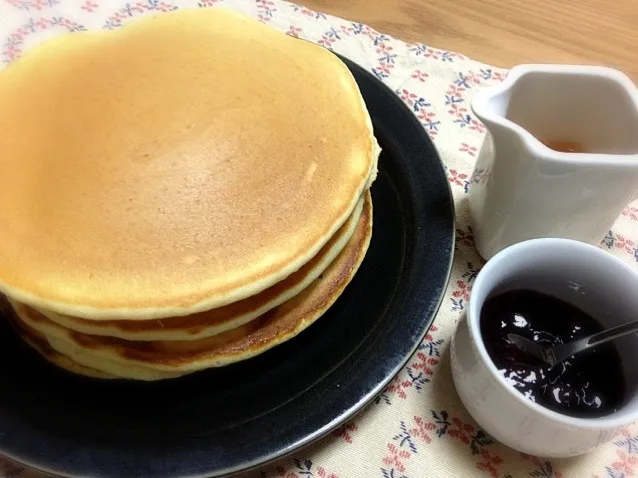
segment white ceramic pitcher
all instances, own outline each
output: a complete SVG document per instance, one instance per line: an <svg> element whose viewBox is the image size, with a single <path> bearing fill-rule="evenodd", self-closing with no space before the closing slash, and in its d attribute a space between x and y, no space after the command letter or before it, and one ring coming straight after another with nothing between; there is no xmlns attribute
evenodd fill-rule
<svg viewBox="0 0 638 478"><path fill-rule="evenodd" d="M616 70L603 67L556 65L520 65L511 69L505 81L478 93L472 103L472 110L486 126L488 131L470 182L470 206L477 249L484 258L488 259L507 246L529 239L544 237L567 238L598 245L622 211L635 197L638 190L638 90L627 76Z"/></svg>

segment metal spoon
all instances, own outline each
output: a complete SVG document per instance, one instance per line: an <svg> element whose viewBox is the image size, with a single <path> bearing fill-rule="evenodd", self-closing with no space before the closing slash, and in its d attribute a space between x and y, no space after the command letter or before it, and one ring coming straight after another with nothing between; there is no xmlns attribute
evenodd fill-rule
<svg viewBox="0 0 638 478"><path fill-rule="evenodd" d="M638 320L607 329L603 331L581 339L551 347L540 345L528 339L517 334L508 334L507 338L521 350L546 363L553 367L555 365L572 356L592 347L638 331Z"/></svg>

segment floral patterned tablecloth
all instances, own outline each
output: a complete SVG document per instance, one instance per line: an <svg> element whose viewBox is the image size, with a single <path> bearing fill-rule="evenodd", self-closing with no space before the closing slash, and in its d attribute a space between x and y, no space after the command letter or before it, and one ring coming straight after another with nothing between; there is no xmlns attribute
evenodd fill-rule
<svg viewBox="0 0 638 478"><path fill-rule="evenodd" d="M114 29L138 16L190 6L211 7L224 5L246 13L290 35L307 39L343 54L364 67L389 86L408 105L435 143L442 157L453 192L457 210L457 243L452 277L434 325L414 356L378 399L352 421L312 447L303 449L278 462L245 474L244 478L335 478L364 477L393 478L444 477L532 477L623 478L638 475L638 427L627 428L612 442L585 456L562 460L548 460L521 454L496 442L476 425L460 403L452 383L449 362L449 342L460 313L466 305L473 283L484 261L474 251L472 231L468 224L467 197L469 176L484 134L484 127L471 113L469 103L476 91L503 80L506 71L473 61L458 53L434 49L422 44L402 42L363 24L333 17L290 3L274 0L0 0L0 59L5 66L27 49L45 39L65 32L99 28ZM638 203L628 206L600 246L638 268ZM0 478L35 478L43 475L0 458Z"/></svg>

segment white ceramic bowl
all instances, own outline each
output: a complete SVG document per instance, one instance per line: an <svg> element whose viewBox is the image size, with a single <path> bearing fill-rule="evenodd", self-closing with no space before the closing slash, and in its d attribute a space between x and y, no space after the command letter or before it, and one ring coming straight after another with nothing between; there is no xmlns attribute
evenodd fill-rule
<svg viewBox="0 0 638 478"><path fill-rule="evenodd" d="M486 264L475 280L466 312L458 324L451 346L451 361L454 384L461 399L468 411L485 431L501 442L524 453L545 457L566 457L582 454L613 438L620 430L638 419L638 337L631 335L616 340L626 378L627 392L625 403L619 411L605 417L592 419L576 418L556 413L529 400L505 381L490 358L482 339L479 322L482 305L490 295L511 289L526 288L549 294L567 301L589 313L607 327L638 319L638 273L628 265L600 248L568 239L542 238L518 243L499 252Z"/></svg>

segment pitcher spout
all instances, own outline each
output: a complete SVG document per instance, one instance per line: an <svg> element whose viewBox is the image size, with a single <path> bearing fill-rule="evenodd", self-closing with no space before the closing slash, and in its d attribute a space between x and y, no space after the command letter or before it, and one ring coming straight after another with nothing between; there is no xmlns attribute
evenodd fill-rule
<svg viewBox="0 0 638 478"><path fill-rule="evenodd" d="M502 119L506 118L512 90L513 76L512 72L518 67L514 67L505 79L500 83L490 88L479 91L472 100L471 104L471 108L476 117L484 123L489 130L496 124L500 123Z"/></svg>

